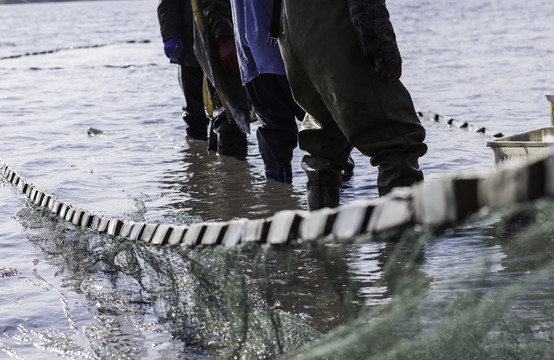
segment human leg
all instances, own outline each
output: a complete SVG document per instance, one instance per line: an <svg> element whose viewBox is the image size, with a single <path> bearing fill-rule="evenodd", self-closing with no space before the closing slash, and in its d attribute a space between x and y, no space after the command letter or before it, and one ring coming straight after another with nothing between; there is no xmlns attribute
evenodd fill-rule
<svg viewBox="0 0 554 360"><path fill-rule="evenodd" d="M338 124L350 143L364 154L370 157L372 165L378 167L377 187L381 196L387 193L393 188L400 186L408 186L423 180L423 175L418 162L419 158L426 153L428 147L424 144L425 132L416 115L411 96L400 81L390 82L376 74L371 66L366 66L364 71L358 72L359 78L366 78L366 84L358 89L359 93L365 93L364 101L349 102L352 98L348 92L354 86L345 82L338 81L334 90L347 96L339 100L348 106L343 107L335 105L331 111Z"/></svg>
<svg viewBox="0 0 554 360"><path fill-rule="evenodd" d="M208 132L208 150L215 151L220 155L235 157L240 160L245 160L247 153L247 141L246 136L235 123L230 121L226 111L215 87L208 81L207 86L213 109L213 118L209 121Z"/></svg>
<svg viewBox="0 0 554 360"><path fill-rule="evenodd" d="M279 39L284 56L288 75L291 80L289 69L301 69L306 78L321 98L322 106L326 107L337 127L350 144L371 158L371 163L380 169L377 183L381 195L387 192L393 187L411 184L424 179L418 164L418 158L424 154L427 148L424 143L425 131L418 120L410 95L400 81L391 82L376 74L371 59L364 57L350 20L346 2L338 2L331 0L284 0L284 22L285 28ZM298 97L300 92L293 85L293 92L298 102L304 107L304 103ZM285 52L295 55L285 59ZM298 138L302 149L302 137ZM304 108L310 113L310 109Z"/></svg>
<svg viewBox="0 0 554 360"><path fill-rule="evenodd" d="M247 142L246 135L240 130L236 124L230 122L225 112L223 112L210 122L210 136L208 149L216 151L220 155L233 157L239 160L245 160L247 155Z"/></svg>
<svg viewBox="0 0 554 360"><path fill-rule="evenodd" d="M284 30L280 36L279 43L294 98L307 113L302 123L298 136L300 148L306 153L302 160L302 167L308 178L307 187L308 209L313 210L325 207L335 207L339 204L340 192L340 186L343 176L350 175L354 164L349 158L352 147L337 125L322 98L319 91L314 85L312 77L307 74L302 63L303 59L299 59L295 42L297 38L291 39L291 33L288 28L286 12L283 21Z"/></svg>
<svg viewBox="0 0 554 360"><path fill-rule="evenodd" d="M340 195L340 186L342 181L351 176L353 166L351 162L350 154L352 147L336 126L331 121L323 124L310 115L306 114L299 133L299 146L306 153L302 159L301 165L308 178L307 187L308 210L314 210L326 207L335 207L339 205ZM325 117L320 113L320 119Z"/></svg>
<svg viewBox="0 0 554 360"><path fill-rule="evenodd" d="M181 88L182 88L185 100L185 105L183 108L183 119L187 125L187 135L191 138L199 140L207 140L207 131L209 119L206 117L203 99L203 72L200 66L179 66L179 77Z"/></svg>
<svg viewBox="0 0 554 360"><path fill-rule="evenodd" d="M283 75L267 74L262 74L246 84L245 86L261 124L257 130L257 136L260 153L264 162L266 177L281 182L291 183L292 179L291 163L293 151L297 144L297 137L298 131L296 118L301 120L305 112L297 105L292 96L287 78Z"/></svg>

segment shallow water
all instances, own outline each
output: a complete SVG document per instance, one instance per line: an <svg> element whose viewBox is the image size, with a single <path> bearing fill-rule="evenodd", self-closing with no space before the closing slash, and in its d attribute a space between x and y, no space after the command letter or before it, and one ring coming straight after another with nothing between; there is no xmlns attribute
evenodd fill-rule
<svg viewBox="0 0 554 360"><path fill-rule="evenodd" d="M344 243L269 250L247 249L237 253L218 250L182 251L130 244L66 226L26 204L15 188L2 183L0 202L0 355L12 358L192 358L272 356L290 351L354 319L364 319L366 306L384 311L367 322L387 319L386 306L402 299L395 284L402 283L402 271L387 271L402 253L402 243L361 239ZM0 6L0 158L36 186L77 207L108 216L125 216L150 222L179 223L267 217L280 209L306 209L304 176L299 166L301 151L295 151L293 186L266 182L254 135L250 136L248 161L241 162L207 152L205 143L186 139L181 114L182 97L177 81L177 69L164 57L153 1L96 1ZM546 1L401 1L388 3L404 61L403 80L418 107L509 134L550 125L544 93L553 91L554 76L550 68L554 53L549 34L554 33L554 4ZM413 266L410 278L424 300L417 307L420 321L405 328L406 333L432 333L449 315L448 305L471 290L491 296L523 288L508 308L531 329L533 339L552 342L553 278L544 272L552 269L552 244L547 221L524 252L513 238L494 228L507 226L500 215L492 213L441 234L412 233L422 241L423 254L399 259ZM487 136L423 119L430 151L420 163L428 179L471 169L493 170L492 152L486 146ZM365 197L376 198L375 171L364 157L355 152L355 177L343 188L343 203ZM540 220L549 210L533 209L533 216ZM99 129L105 133L89 137L88 128ZM368 342L357 338L356 347Z"/></svg>

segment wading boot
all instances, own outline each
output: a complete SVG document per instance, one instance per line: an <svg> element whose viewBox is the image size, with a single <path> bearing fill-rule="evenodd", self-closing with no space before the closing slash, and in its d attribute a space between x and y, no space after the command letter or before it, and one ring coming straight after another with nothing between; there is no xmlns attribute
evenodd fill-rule
<svg viewBox="0 0 554 360"><path fill-rule="evenodd" d="M341 171L341 180L342 182L346 182L351 180L354 174L354 171L355 163L351 155L349 155L345 169Z"/></svg>
<svg viewBox="0 0 554 360"><path fill-rule="evenodd" d="M208 139L208 129L209 119L204 115L192 115L185 112L183 115L183 119L187 125L186 132L188 137L195 140L202 140L204 141Z"/></svg>
<svg viewBox="0 0 554 360"><path fill-rule="evenodd" d="M340 186L316 185L308 183L307 186L307 193L308 207L309 211L321 209L326 207L333 208L339 206L340 192Z"/></svg>
<svg viewBox="0 0 554 360"><path fill-rule="evenodd" d="M292 173L291 164L287 164L279 167L275 169L267 169L265 170L265 174L267 179L272 179L278 182L290 184L292 183Z"/></svg>
<svg viewBox="0 0 554 360"><path fill-rule="evenodd" d="M420 181L423 181L423 174L418 163L418 153L413 153L406 156L406 155L391 159L378 165L379 172L377 182L379 194L381 196L385 195L391 191L395 187L410 186Z"/></svg>
<svg viewBox="0 0 554 360"><path fill-rule="evenodd" d="M236 125L229 122L225 114L222 114L218 117L210 122L208 146L208 150L215 151L220 155L233 157L239 160L246 160L247 152L247 140L246 135Z"/></svg>

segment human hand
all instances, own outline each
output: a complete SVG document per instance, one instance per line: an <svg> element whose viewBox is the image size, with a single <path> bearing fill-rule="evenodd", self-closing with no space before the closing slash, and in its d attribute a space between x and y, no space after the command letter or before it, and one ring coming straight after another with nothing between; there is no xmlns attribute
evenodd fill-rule
<svg viewBox="0 0 554 360"><path fill-rule="evenodd" d="M179 38L171 38L167 40L166 40L164 44L164 51L167 57L175 61L177 61L179 58L184 48L182 40Z"/></svg>
<svg viewBox="0 0 554 360"><path fill-rule="evenodd" d="M222 66L225 70L232 72L238 72L239 70L238 59L237 54L236 45L234 40L229 40L219 45L219 59Z"/></svg>
<svg viewBox="0 0 554 360"><path fill-rule="evenodd" d="M402 71L402 65L401 63L395 64L383 64L379 62L376 59L375 64L375 70L377 74L387 78L389 81L393 81L397 80L401 77Z"/></svg>

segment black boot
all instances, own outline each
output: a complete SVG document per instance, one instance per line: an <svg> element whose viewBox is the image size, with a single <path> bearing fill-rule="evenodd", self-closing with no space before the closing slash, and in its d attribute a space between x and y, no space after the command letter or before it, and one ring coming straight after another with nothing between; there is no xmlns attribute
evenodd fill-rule
<svg viewBox="0 0 554 360"><path fill-rule="evenodd" d="M418 157L417 153L405 153L396 157L392 157L378 166L379 172L377 182L379 194L381 196L385 195L391 191L395 187L410 186L418 182L423 181L423 173L420 168L418 162Z"/></svg>
<svg viewBox="0 0 554 360"><path fill-rule="evenodd" d="M204 140L204 141L208 139L207 131L209 122L208 118L204 115L192 115L185 112L183 115L183 119L187 125L187 130L186 128L187 136L196 140Z"/></svg>
<svg viewBox="0 0 554 360"><path fill-rule="evenodd" d="M340 186L316 185L308 183L307 185L307 189L308 209L311 211L316 210L327 207L332 208L339 206L340 192Z"/></svg>
<svg viewBox="0 0 554 360"><path fill-rule="evenodd" d="M342 182L345 182L350 181L354 174L354 171L355 163L351 155L349 155L347 160L346 169L341 172L341 178Z"/></svg>
<svg viewBox="0 0 554 360"><path fill-rule="evenodd" d="M246 136L238 127L238 126L229 122L225 114L222 114L210 123L210 136L208 144L208 150L216 151L220 155L233 157L239 160L245 160L247 155L247 140Z"/></svg>
<svg viewBox="0 0 554 360"><path fill-rule="evenodd" d="M273 169L266 169L265 172L266 178L276 180L274 181L290 184L292 183L292 172L291 165L290 163L288 164L283 164L277 168Z"/></svg>

